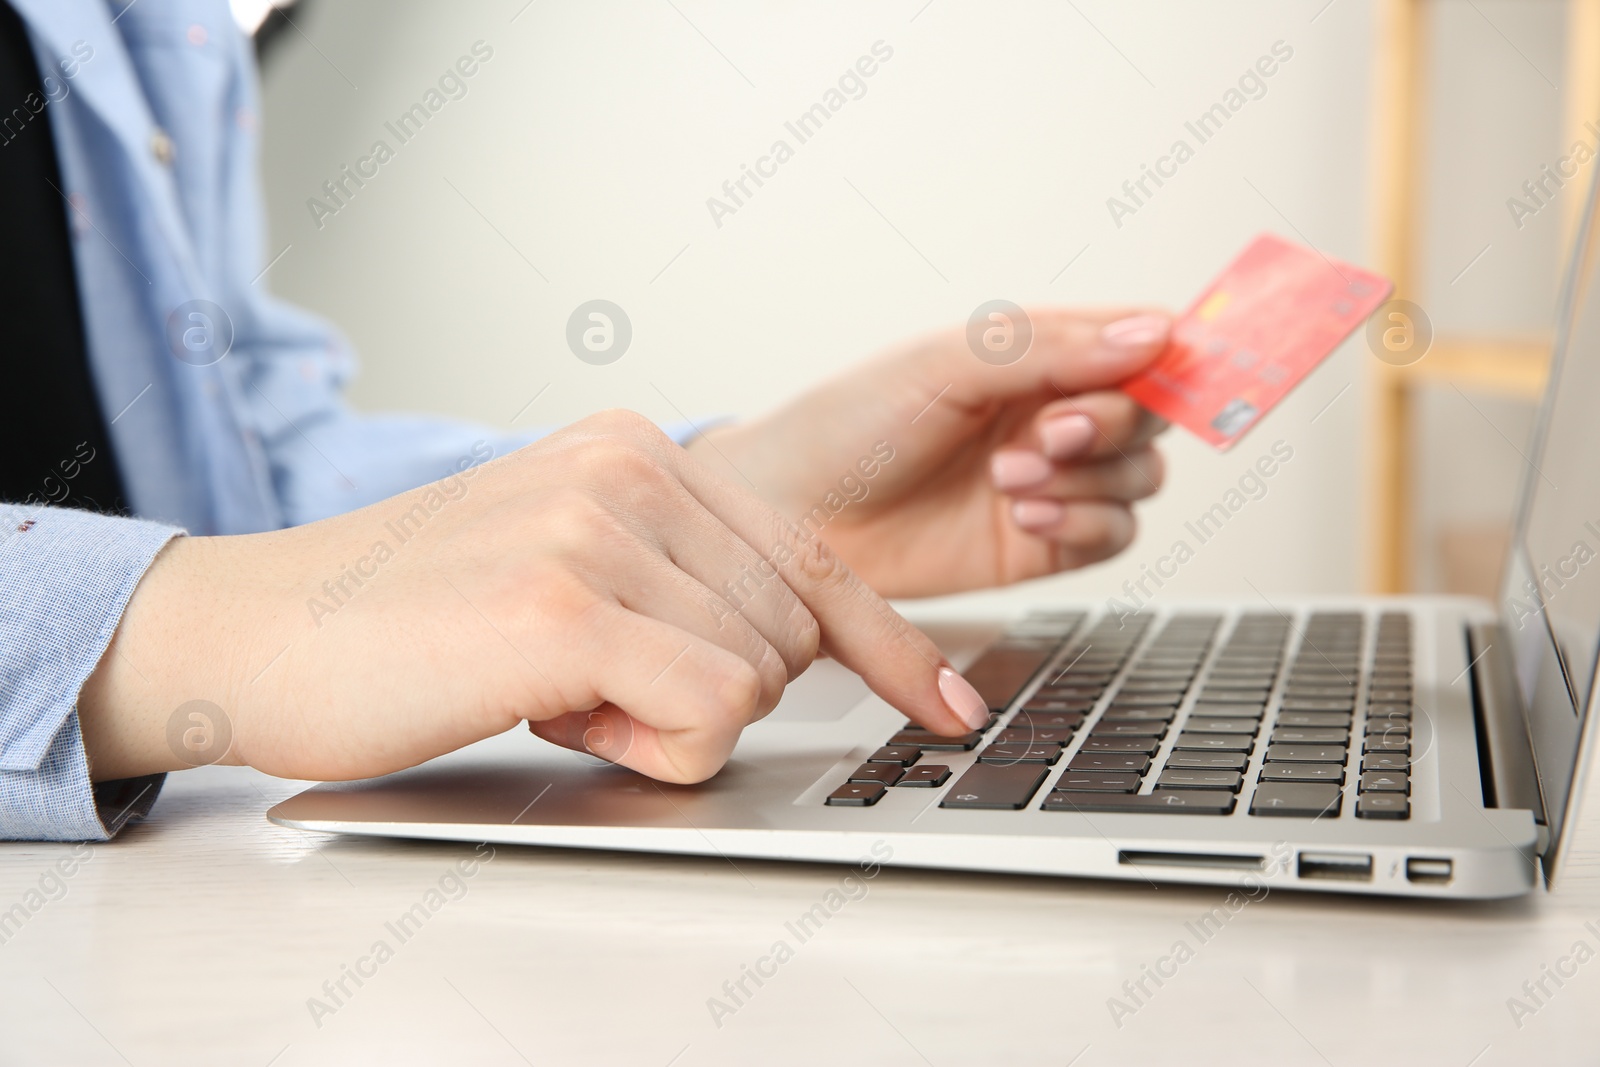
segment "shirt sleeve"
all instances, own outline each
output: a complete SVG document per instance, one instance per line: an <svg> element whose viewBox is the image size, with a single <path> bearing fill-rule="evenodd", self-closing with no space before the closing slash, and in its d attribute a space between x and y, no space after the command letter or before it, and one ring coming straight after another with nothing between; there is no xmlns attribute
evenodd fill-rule
<svg viewBox="0 0 1600 1067"><path fill-rule="evenodd" d="M0 504L0 840L107 840L131 819L147 814L163 782L162 774L92 785L76 709L79 691L104 654L136 585L162 548L181 531L175 527L69 509Z"/></svg>
<svg viewBox="0 0 1600 1067"><path fill-rule="evenodd" d="M353 347L330 322L271 295L268 267L283 255L308 256L311 251L268 248L259 173L259 90L247 38L232 39L230 110L240 121L226 123L214 233L218 236L216 288L231 320L232 348L227 358L236 377L239 421L262 457L283 525L292 526L340 514L452 475L536 441L552 428L500 429L425 414L357 412L345 401L344 392L358 365ZM540 415L535 403L543 390L530 382L526 395L504 396L507 423L534 423ZM682 445L721 419L663 425L663 430ZM438 353L440 359L469 367L475 355L465 343L461 349Z"/></svg>

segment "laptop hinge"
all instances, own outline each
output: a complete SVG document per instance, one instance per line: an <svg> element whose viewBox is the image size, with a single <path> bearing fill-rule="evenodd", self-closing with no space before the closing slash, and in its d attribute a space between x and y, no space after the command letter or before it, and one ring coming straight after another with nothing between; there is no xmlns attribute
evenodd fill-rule
<svg viewBox="0 0 1600 1067"><path fill-rule="evenodd" d="M1496 624L1475 624L1467 630L1473 693L1485 806L1491 808L1531 810L1539 827L1540 849L1542 853L1546 839L1546 820L1526 720L1510 654L1511 646Z"/></svg>

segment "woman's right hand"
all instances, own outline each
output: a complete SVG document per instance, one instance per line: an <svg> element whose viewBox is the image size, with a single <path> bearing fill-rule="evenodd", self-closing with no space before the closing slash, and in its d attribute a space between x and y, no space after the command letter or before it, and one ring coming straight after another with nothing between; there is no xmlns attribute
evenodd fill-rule
<svg viewBox="0 0 1600 1067"><path fill-rule="evenodd" d="M356 512L285 531L246 536L179 538L169 544L139 584L107 653L81 692L78 713L94 779L111 780L210 762L244 764L284 777L332 780L368 777L402 769L525 722L541 737L676 783L701 781L722 767L744 727L772 709L786 686L824 649L912 719L943 734L960 733L985 720L986 708L928 638L904 620L814 537L808 537L752 493L715 475L639 415L611 411L589 418L513 454ZM181 706L207 700L226 716L210 753L168 741Z"/></svg>

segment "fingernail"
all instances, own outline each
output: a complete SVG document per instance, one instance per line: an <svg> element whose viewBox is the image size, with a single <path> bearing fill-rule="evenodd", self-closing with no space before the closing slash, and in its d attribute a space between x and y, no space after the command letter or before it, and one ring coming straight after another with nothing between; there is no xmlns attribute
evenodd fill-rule
<svg viewBox="0 0 1600 1067"><path fill-rule="evenodd" d="M1065 506L1059 502L1050 500L1031 499L1015 501L1012 506L1012 516L1017 525L1026 529L1040 529L1055 526L1065 516Z"/></svg>
<svg viewBox="0 0 1600 1067"><path fill-rule="evenodd" d="M1052 467L1048 459L1037 452L1017 450L995 452L991 458L991 475L996 488L1007 490L1035 485L1044 481L1051 475Z"/></svg>
<svg viewBox="0 0 1600 1067"><path fill-rule="evenodd" d="M989 718L987 705L975 689L951 667L945 666L938 670L938 684L942 697L947 705L964 724L974 731L985 725Z"/></svg>
<svg viewBox="0 0 1600 1067"><path fill-rule="evenodd" d="M1078 454L1087 448L1095 433L1094 425L1088 417L1081 414L1068 414L1050 418L1041 424L1039 430L1042 443L1046 454L1054 459L1064 459Z"/></svg>
<svg viewBox="0 0 1600 1067"><path fill-rule="evenodd" d="M1120 348L1132 348L1143 347L1165 339L1170 329L1169 320L1162 316L1146 314L1130 317L1112 322L1102 329L1101 338L1105 343Z"/></svg>

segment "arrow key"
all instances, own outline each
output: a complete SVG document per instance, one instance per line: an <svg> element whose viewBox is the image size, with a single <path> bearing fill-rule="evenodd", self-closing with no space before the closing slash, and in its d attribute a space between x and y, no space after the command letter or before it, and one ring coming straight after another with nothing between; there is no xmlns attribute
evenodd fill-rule
<svg viewBox="0 0 1600 1067"><path fill-rule="evenodd" d="M886 788L882 784L852 782L840 786L829 795L825 803L830 806L870 806L875 804L886 794Z"/></svg>
<svg viewBox="0 0 1600 1067"><path fill-rule="evenodd" d="M1359 788L1362 793L1377 792L1392 792L1404 795L1409 793L1409 776L1404 772L1388 770L1375 770L1362 773Z"/></svg>

